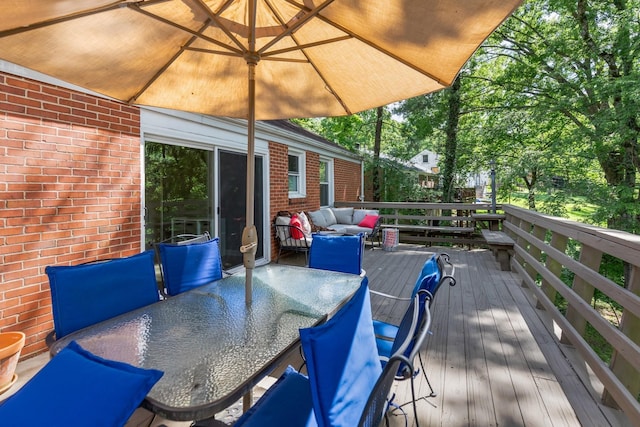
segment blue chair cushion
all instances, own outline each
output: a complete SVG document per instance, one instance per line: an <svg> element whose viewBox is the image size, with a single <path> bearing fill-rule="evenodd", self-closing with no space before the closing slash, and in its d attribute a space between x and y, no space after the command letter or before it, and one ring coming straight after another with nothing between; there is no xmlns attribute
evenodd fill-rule
<svg viewBox="0 0 640 427"><path fill-rule="evenodd" d="M73 426L123 426L162 375L162 371L141 369L124 363L103 359L81 348L76 342L72 342L53 358L30 380L12 396L0 405L0 424L13 427L32 426L68 427Z"/></svg>
<svg viewBox="0 0 640 427"><path fill-rule="evenodd" d="M378 320L374 320L373 323L375 335L377 337L384 337L393 339L396 335L398 330L398 326L385 322Z"/></svg>
<svg viewBox="0 0 640 427"><path fill-rule="evenodd" d="M383 361L381 366L384 366L392 354L392 349L394 341L393 339L380 338L376 337L376 343L378 354Z"/></svg>
<svg viewBox="0 0 640 427"><path fill-rule="evenodd" d="M172 296L223 278L221 259L219 248L219 237L206 242L183 245L160 243L159 248L165 284L168 294Z"/></svg>
<svg viewBox="0 0 640 427"><path fill-rule="evenodd" d="M290 365L280 377L251 408L240 417L233 427L312 427L318 426L313 412L310 385L307 377L296 372Z"/></svg>
<svg viewBox="0 0 640 427"><path fill-rule="evenodd" d="M300 330L301 341L309 375L314 411L319 427L352 427L357 425L368 398L382 370L376 347L373 331L369 294L366 277L361 286L351 299L327 322L319 326Z"/></svg>
<svg viewBox="0 0 640 427"><path fill-rule="evenodd" d="M356 274L360 274L362 269L362 262L364 239L363 234L339 236L314 234L310 250L309 259L309 267L314 268Z"/></svg>
<svg viewBox="0 0 640 427"><path fill-rule="evenodd" d="M60 338L70 333L96 323L158 301L159 297L154 265L154 252L150 250L130 257L73 266L48 266L45 270L49 278L52 302L52 307L56 337Z"/></svg>

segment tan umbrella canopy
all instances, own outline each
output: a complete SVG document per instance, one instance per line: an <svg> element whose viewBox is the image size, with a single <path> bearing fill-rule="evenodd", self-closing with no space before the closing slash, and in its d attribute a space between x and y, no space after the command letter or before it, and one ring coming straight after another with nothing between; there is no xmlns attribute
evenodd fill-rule
<svg viewBox="0 0 640 427"><path fill-rule="evenodd" d="M522 0L152 0L140 1L88 0L31 0L4 2L0 7L0 58L128 103L248 119L246 228L243 237L244 262L247 269L247 302L251 301L251 277L257 241L254 224L254 120L347 115L441 89L451 84L460 69L483 41L520 4Z"/></svg>

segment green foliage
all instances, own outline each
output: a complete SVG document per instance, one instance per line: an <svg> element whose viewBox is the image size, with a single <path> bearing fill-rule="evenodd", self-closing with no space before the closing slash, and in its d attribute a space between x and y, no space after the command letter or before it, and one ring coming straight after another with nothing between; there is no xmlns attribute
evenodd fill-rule
<svg viewBox="0 0 640 427"><path fill-rule="evenodd" d="M292 121L309 130L354 152L367 150L372 152L374 144L376 113L375 108L348 116L307 119L292 119ZM385 108L383 117L382 140L382 152L401 159L408 159L421 149L419 143L414 142L412 133L404 124L397 121L391 116L392 112L390 108Z"/></svg>
<svg viewBox="0 0 640 427"><path fill-rule="evenodd" d="M384 158L380 158L376 163L372 156L365 156L365 175L369 175L373 173L374 168L379 167L383 171L381 185L381 200L390 201L423 202L434 202L439 201L440 195L440 191L420 186L418 172L408 168L404 165L396 161Z"/></svg>
<svg viewBox="0 0 640 427"><path fill-rule="evenodd" d="M147 142L145 146L145 160L147 164L145 169L149 174L145 177L146 183L145 190L147 200L161 201L200 200L207 198L207 185L208 163L206 158L207 152L202 150L195 150L185 147ZM170 179L167 177L175 177Z"/></svg>

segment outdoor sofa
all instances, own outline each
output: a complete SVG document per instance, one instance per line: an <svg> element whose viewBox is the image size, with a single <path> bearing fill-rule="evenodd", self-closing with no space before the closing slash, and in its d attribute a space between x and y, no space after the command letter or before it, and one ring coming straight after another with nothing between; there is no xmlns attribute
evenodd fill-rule
<svg viewBox="0 0 640 427"><path fill-rule="evenodd" d="M352 234L365 233L365 239L370 241L373 245L376 239L380 246L380 229L381 219L377 210L346 208L336 208L330 207L312 211L295 213L285 212L279 212L274 221L274 228L276 240L279 248L278 259L282 251L308 252L312 244L313 234L317 232L321 233Z"/></svg>

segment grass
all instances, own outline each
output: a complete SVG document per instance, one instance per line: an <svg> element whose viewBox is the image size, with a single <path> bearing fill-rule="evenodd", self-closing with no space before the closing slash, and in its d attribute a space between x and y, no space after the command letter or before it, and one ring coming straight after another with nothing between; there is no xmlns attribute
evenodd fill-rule
<svg viewBox="0 0 640 427"><path fill-rule="evenodd" d="M557 216L561 216L579 222L593 224L593 216L599 206L591 202L584 196L569 196L562 205L564 211L564 215L558 215L554 213L548 213ZM506 203L528 209L528 194L524 192L511 193L507 200L499 200L498 203ZM553 194L543 193L541 194L536 194L535 200L538 211L545 213L549 205L554 203Z"/></svg>

